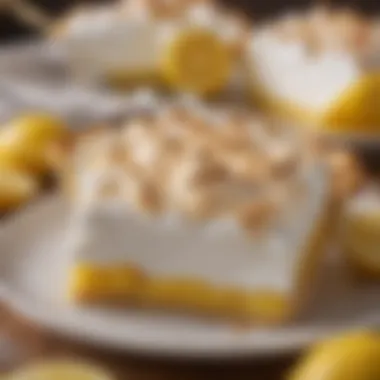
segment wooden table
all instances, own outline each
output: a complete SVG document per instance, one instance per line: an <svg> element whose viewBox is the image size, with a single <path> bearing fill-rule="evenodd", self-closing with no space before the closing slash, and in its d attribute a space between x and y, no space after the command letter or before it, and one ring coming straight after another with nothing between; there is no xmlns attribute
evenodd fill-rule
<svg viewBox="0 0 380 380"><path fill-rule="evenodd" d="M130 353L105 352L98 348L87 347L76 342L71 342L43 331L29 322L9 311L4 305L0 305L0 374L36 359L78 357L93 361L103 366L116 375L117 380L210 380L215 379L222 380L226 379L241 380L279 380L283 379L289 367L295 359L289 357L258 361L230 362L225 361L203 362L195 362L137 357Z"/></svg>

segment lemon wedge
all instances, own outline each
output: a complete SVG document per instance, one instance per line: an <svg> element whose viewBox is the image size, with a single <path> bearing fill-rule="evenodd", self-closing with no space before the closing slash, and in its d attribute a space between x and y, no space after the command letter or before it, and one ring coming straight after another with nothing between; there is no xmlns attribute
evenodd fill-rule
<svg viewBox="0 0 380 380"><path fill-rule="evenodd" d="M6 380L114 380L114 378L104 370L93 365L77 361L52 361L48 362L42 362L16 371L4 379Z"/></svg>
<svg viewBox="0 0 380 380"><path fill-rule="evenodd" d="M18 131L20 136L22 136L24 140L32 143L39 144L49 142L62 137L67 133L67 129L61 120L50 115L41 113L42 114L29 114L23 115L15 119L11 123L11 127Z"/></svg>
<svg viewBox="0 0 380 380"><path fill-rule="evenodd" d="M43 147L31 141L24 140L17 130L10 129L6 129L0 132L0 167L9 169L26 171L37 174L44 171L45 167L45 160L44 158L45 152Z"/></svg>
<svg viewBox="0 0 380 380"><path fill-rule="evenodd" d="M365 133L379 133L380 117L380 74L375 73L367 75L351 85L331 106L324 116L322 121L322 125L326 125L328 130L332 132Z"/></svg>
<svg viewBox="0 0 380 380"><path fill-rule="evenodd" d="M22 172L0 168L0 212L9 211L21 205L29 200L36 195L39 187L36 179L28 174Z"/></svg>
<svg viewBox="0 0 380 380"><path fill-rule="evenodd" d="M47 152L48 148L53 142L63 138L67 130L61 122L50 116L41 114L21 116L8 123L0 133L0 167L4 167L12 169L22 169L37 174L39 174L47 170L48 166L47 157Z"/></svg>
<svg viewBox="0 0 380 380"><path fill-rule="evenodd" d="M380 379L380 338L374 332L366 331L359 331L350 333L330 339L314 347L306 357L302 358L301 361L290 375L287 380L372 380Z"/></svg>
<svg viewBox="0 0 380 380"><path fill-rule="evenodd" d="M190 28L177 33L169 43L163 48L162 70L163 78L175 89L180 91L194 93L197 95L207 95L216 93L220 91L227 85L231 71L231 53L226 43L210 30L198 28Z"/></svg>
<svg viewBox="0 0 380 380"><path fill-rule="evenodd" d="M366 274L378 277L380 276L380 255L379 251L380 243L380 209L378 214L375 213L367 215L358 215L346 219L344 232L342 238L344 251L347 256L350 263L358 273Z"/></svg>

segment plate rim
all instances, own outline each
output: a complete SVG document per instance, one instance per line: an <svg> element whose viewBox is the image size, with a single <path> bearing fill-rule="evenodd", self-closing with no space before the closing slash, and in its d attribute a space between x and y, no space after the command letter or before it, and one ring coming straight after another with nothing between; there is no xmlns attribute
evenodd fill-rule
<svg viewBox="0 0 380 380"><path fill-rule="evenodd" d="M181 346L177 348L161 345L152 346L150 341L146 342L136 339L132 342L128 336L123 343L114 339L102 337L90 333L85 329L76 329L73 325L54 322L52 318L47 317L41 308L37 308L34 310L25 297L19 296L1 281L0 284L0 300L12 311L19 314L23 318L36 325L46 331L51 332L65 338L95 347L101 346L102 349L108 349L115 350L119 352L130 352L135 354L153 357L158 357L174 359L218 360L222 359L226 360L246 359L251 358L263 359L294 354L303 349L341 330L333 328L329 329L317 329L305 334L299 334L297 338L286 344L266 346L260 349L257 345L250 345L243 347L231 347L221 346L216 349L207 348L203 349L199 346L195 348Z"/></svg>
<svg viewBox="0 0 380 380"><path fill-rule="evenodd" d="M0 302L14 312L45 330L70 339L90 345L118 351L123 351L155 357L186 359L198 359L196 360L263 358L293 354L322 339L350 328L367 328L376 327L380 322L380 312L375 312L360 319L360 321L351 326L317 326L313 328L308 327L289 333L292 339L280 339L281 343L273 342L262 347L252 339L246 340L245 344L213 346L212 347L199 345L180 344L175 347L167 341L152 343L152 339L136 338L136 336L125 335L123 340L116 339L110 335L105 336L104 331L96 334L91 330L91 326L83 326L80 321L75 323L50 316L49 310L58 309L41 300L35 303L38 298L30 300L24 291L17 289L11 281L4 278L0 274ZM24 209L0 222L0 242L7 238L7 229L14 230L26 216L41 213L43 207L52 207L55 203L60 201L56 195L49 195L28 206ZM0 254L0 263L9 256Z"/></svg>

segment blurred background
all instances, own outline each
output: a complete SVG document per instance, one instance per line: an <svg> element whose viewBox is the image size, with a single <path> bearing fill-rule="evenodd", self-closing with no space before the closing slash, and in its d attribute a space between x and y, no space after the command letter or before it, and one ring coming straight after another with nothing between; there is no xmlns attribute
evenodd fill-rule
<svg viewBox="0 0 380 380"><path fill-rule="evenodd" d="M263 19L274 16L288 9L301 9L316 3L316 1L306 0L223 0L222 2L228 5L232 5L236 8L239 8L255 19ZM15 3L20 0L0 0L0 42L5 43L30 37L38 33L34 29L27 26L10 12L6 10L6 3L12 2ZM28 2L45 10L52 16L58 16L73 6L84 4L104 3L111 2L104 0L27 0ZM365 13L376 13L380 12L380 0L320 0L320 3L327 3L333 6L349 6Z"/></svg>
<svg viewBox="0 0 380 380"><path fill-rule="evenodd" d="M39 33L38 28L34 27L27 23L18 16L10 9L21 8L29 3L32 7L29 10L29 14L34 12L34 8L42 10L49 16L54 18L58 18L73 7L84 5L112 3L112 0L0 0L0 46L11 44L38 37ZM372 15L380 15L380 0L218 0L222 3L240 10L255 20L262 21L278 15L289 10L301 10L316 4L325 4L331 7L347 7L352 8L362 13ZM354 149L359 157L370 171L378 175L380 172L380 149L377 143L363 146L361 143L356 143Z"/></svg>

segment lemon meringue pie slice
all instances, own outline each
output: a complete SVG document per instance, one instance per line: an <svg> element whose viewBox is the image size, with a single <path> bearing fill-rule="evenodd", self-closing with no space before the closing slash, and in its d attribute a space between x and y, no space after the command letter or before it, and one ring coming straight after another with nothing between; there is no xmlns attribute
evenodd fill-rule
<svg viewBox="0 0 380 380"><path fill-rule="evenodd" d="M249 112L238 114L226 109L198 110L191 108L171 106L156 112L154 116L131 119L119 130L104 129L79 137L70 165L69 175L72 215L68 228L68 252L73 258L69 282L69 298L76 303L112 303L172 310L178 312L195 313L275 324L297 315L305 304L323 254L329 210L329 177L323 165L302 158L302 151L295 146L278 130Z"/></svg>

